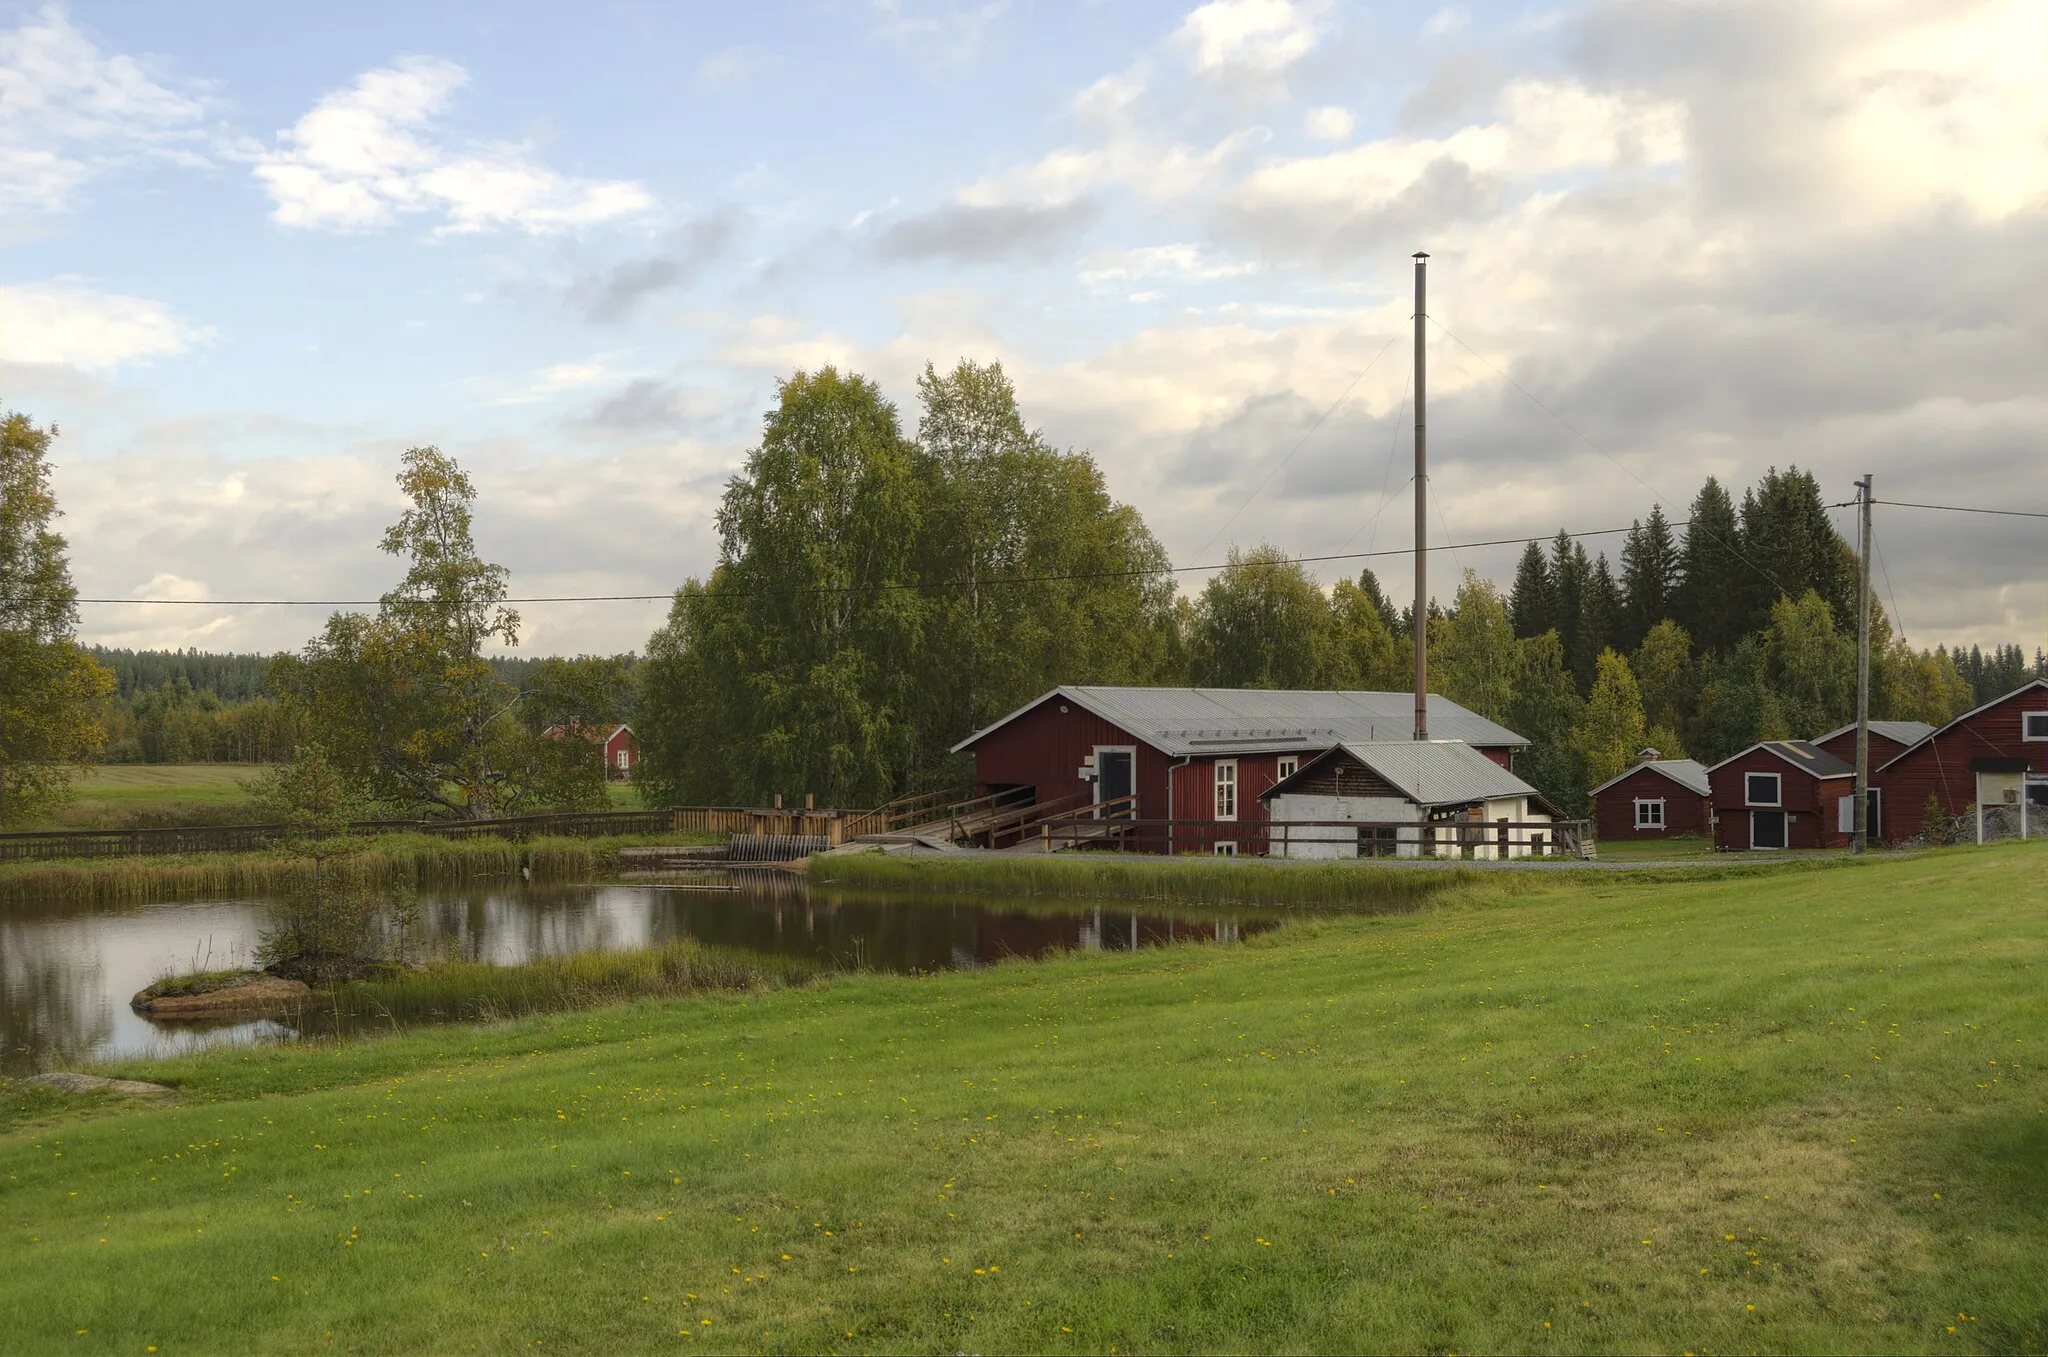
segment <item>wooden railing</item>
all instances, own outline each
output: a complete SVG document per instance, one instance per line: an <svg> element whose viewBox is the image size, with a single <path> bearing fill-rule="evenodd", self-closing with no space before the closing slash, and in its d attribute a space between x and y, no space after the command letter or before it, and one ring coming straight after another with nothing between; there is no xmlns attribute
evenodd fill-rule
<svg viewBox="0 0 2048 1357"><path fill-rule="evenodd" d="M1424 821L1245 820L1237 822L1191 819L1109 819L1095 815L1093 806L1086 812L1045 817L1031 826L1023 838L1027 843L1035 836L1044 852L1075 846L1098 846L1119 851L1212 853L1225 844L1241 855L1429 858L1467 860L1503 860L1528 857L1586 859L1592 855L1592 825L1585 821L1456 820Z"/></svg>

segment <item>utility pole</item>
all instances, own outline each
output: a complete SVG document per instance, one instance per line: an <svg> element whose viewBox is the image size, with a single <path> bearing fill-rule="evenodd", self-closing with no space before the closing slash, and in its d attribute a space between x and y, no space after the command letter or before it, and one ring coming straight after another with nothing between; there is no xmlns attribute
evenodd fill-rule
<svg viewBox="0 0 2048 1357"><path fill-rule="evenodd" d="M1414 741L1429 740L1427 710L1427 539L1426 516L1427 474L1425 423L1425 375L1426 271L1427 252L1415 252L1414 288L1413 397L1415 416L1414 449L1415 520L1414 599L1413 606L1415 671L1414 684Z"/></svg>
<svg viewBox="0 0 2048 1357"><path fill-rule="evenodd" d="M1860 515L1859 592L1857 619L1857 728L1855 748L1854 821L1852 851L1859 855L1867 850L1869 821L1869 727L1872 507L1874 476L1868 474L1858 482Z"/></svg>

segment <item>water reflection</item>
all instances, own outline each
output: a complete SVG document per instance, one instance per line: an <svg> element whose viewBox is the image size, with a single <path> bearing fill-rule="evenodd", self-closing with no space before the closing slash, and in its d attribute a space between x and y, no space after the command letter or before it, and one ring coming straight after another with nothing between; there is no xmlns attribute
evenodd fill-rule
<svg viewBox="0 0 2048 1357"><path fill-rule="evenodd" d="M425 951L500 964L516 964L536 957L639 947L679 939L815 959L832 966L910 972L970 968L1062 949L1125 950L1177 941L1234 940L1271 926L1271 920L1207 910L1135 911L1077 901L1032 901L1028 907L810 891L799 876L769 872L710 876L686 883L557 887L497 886L425 896L418 903L419 944ZM247 965L270 913L262 901L236 900L113 907L62 901L10 904L0 919L0 1069L14 1074L84 1057L182 1051L224 1041L271 1040L293 1034L276 1022L196 1024L150 1021L129 1008L129 998L163 973Z"/></svg>

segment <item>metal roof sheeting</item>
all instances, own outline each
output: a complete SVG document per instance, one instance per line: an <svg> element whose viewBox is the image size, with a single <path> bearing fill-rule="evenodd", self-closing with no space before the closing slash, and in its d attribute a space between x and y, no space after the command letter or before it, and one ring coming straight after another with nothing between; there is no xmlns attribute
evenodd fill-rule
<svg viewBox="0 0 2048 1357"><path fill-rule="evenodd" d="M1595 795L1627 777L1646 768L1662 774L1686 789L1703 796L1712 794L1707 768L1694 759L1673 759L1669 760L1649 760L1633 765L1615 777L1592 789L1590 794Z"/></svg>
<svg viewBox="0 0 2048 1357"><path fill-rule="evenodd" d="M959 742L953 752L965 750L989 733L1054 697L1065 698L1176 758L1194 754L1328 748L1340 742L1371 743L1404 737L1413 730L1413 695L1405 692L1062 686ZM1432 737L1489 747L1520 748L1529 740L1439 695L1429 695L1427 711Z"/></svg>
<svg viewBox="0 0 2048 1357"><path fill-rule="evenodd" d="M1854 775L1854 766L1809 742L1789 740L1761 741L1716 764L1709 772L1716 771L1757 750L1769 751L1785 762L1823 779Z"/></svg>
<svg viewBox="0 0 2048 1357"><path fill-rule="evenodd" d="M1873 720L1869 722L1869 731L1906 746L1914 745L1934 732L1934 727L1924 722L1909 720ZM1813 743L1820 744L1855 730L1855 724L1851 723L1817 738Z"/></svg>
<svg viewBox="0 0 2048 1357"><path fill-rule="evenodd" d="M1280 793L1336 754L1345 752L1421 806L1462 805L1491 799L1523 796L1541 798L1541 792L1470 745L1461 741L1434 740L1424 741L1345 742L1308 763L1261 795L1263 800Z"/></svg>

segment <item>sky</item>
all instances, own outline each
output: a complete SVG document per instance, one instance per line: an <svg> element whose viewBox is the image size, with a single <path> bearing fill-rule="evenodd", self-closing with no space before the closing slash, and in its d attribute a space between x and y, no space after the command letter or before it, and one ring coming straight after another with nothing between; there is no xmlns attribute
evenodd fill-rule
<svg viewBox="0 0 2048 1357"><path fill-rule="evenodd" d="M0 404L61 428L52 456L78 586L85 641L263 651L302 646L338 600L375 599L402 571L375 543L403 506L393 479L406 447L436 443L474 477L479 544L523 596L666 593L716 560L715 507L789 373L833 364L873 378L913 430L924 364L1001 361L1029 420L1056 444L1089 451L1182 566L1269 541L1303 558L1411 547L1411 260L1427 250L1431 538L1458 544L1624 527L1657 504L1679 519L1707 474L1739 489L1776 465L1811 469L1833 503L1872 473L1880 499L2048 511L2048 7L2035 0L1711 0L1577 5L826 0L781 4L0 5ZM2048 522L1878 507L1878 595L1914 644L2048 643ZM640 649L666 611L659 601L525 605L522 648L536 654ZM1508 581L1515 546L1433 552L1432 591L1448 599L1465 568ZM1412 592L1406 559L1369 557L1398 604ZM1314 563L1326 584L1367 562Z"/></svg>

